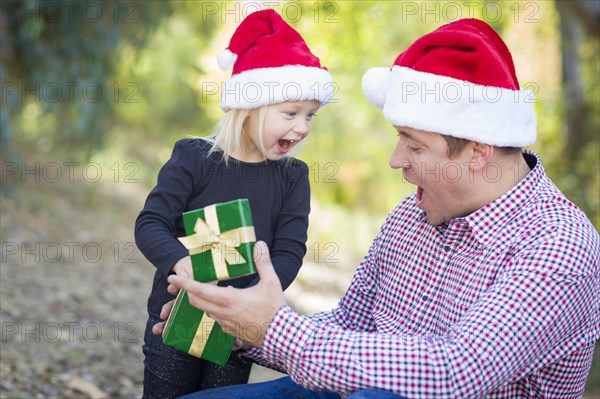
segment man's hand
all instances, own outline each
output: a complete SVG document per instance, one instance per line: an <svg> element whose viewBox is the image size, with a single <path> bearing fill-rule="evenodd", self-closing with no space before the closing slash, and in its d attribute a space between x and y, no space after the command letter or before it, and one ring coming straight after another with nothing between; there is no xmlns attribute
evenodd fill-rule
<svg viewBox="0 0 600 399"><path fill-rule="evenodd" d="M168 291L174 293L180 289L185 289L188 293L190 303L205 312L219 323L224 331L237 337L253 346L261 347L264 336L274 316L279 309L286 304L281 285L271 263L267 245L260 241L255 244L254 251L254 257L260 280L258 284L252 287L244 289L239 289L231 287L220 287L205 283L201 283L174 275L168 277L169 286ZM153 329L159 329L158 324ZM166 310L164 306L161 314Z"/></svg>
<svg viewBox="0 0 600 399"><path fill-rule="evenodd" d="M163 320L167 319L171 311L174 304L175 300L171 300L164 305L163 306L160 313L160 318ZM239 338L236 338L232 350L235 351L242 349L245 350L249 349L250 345ZM162 335L166 321L162 321L156 324L152 327L152 333L155 335Z"/></svg>
<svg viewBox="0 0 600 399"><path fill-rule="evenodd" d="M177 276L180 276L184 278L194 279L193 274L193 269L190 256L186 256L178 261L173 268L173 272L175 272ZM164 305L163 306L160 313L160 318L166 321L170 314L172 308L174 304L175 300L171 300ZM152 331L154 335L161 335L165 326L166 322L164 321L156 324L152 327ZM219 282L215 280L207 283L216 286ZM170 292L174 295L178 294L179 288Z"/></svg>

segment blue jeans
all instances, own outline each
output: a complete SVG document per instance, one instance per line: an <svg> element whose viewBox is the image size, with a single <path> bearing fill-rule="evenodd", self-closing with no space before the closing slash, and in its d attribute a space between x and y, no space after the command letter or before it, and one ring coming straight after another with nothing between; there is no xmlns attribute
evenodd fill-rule
<svg viewBox="0 0 600 399"><path fill-rule="evenodd" d="M331 392L321 391L311 391L293 382L290 377L284 377L277 380L260 383L252 384L231 386L207 390L188 395L179 399L341 399L340 395ZM355 392L347 397L347 399L404 399L403 397L390 392L376 389L368 389Z"/></svg>

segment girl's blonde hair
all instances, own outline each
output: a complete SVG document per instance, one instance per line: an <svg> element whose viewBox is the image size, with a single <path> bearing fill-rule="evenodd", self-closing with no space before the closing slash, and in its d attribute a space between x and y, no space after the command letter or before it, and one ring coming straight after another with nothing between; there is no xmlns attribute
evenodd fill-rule
<svg viewBox="0 0 600 399"><path fill-rule="evenodd" d="M215 127L214 135L206 139L212 144L209 155L216 152L222 152L222 159L227 163L233 153L242 154L246 152L247 147L250 143L249 130L250 117L253 113L257 114L256 122L257 126L259 145L261 152L265 154L263 139L264 122L267 106L265 106L255 109L231 109L218 121Z"/></svg>

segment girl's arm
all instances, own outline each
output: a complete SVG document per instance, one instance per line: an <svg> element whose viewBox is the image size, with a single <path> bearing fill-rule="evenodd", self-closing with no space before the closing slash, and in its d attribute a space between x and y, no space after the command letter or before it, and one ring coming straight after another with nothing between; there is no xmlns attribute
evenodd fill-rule
<svg viewBox="0 0 600 399"><path fill-rule="evenodd" d="M188 252L176 238L177 234L177 224L181 219L181 214L185 210L188 199L196 186L198 176L201 176L201 169L197 150L189 139L184 139L176 143L171 157L161 169L158 175L156 187L149 194L144 207L136 220L135 229L136 244L147 259L165 275L170 274L175 264L184 257L188 256Z"/></svg>

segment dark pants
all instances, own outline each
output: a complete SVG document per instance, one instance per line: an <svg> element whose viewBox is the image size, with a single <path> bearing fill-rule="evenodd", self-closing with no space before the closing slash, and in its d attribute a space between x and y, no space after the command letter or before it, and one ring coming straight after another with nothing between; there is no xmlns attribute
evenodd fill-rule
<svg viewBox="0 0 600 399"><path fill-rule="evenodd" d="M225 368L207 361L191 356L184 352L163 344L162 337L152 334L152 326L161 321L157 314L150 312L144 337L143 351L145 356L144 365L143 399L157 398L164 399L174 398L191 393L212 388L238 384L247 384L251 369L251 363L247 360L242 360L233 352Z"/></svg>

